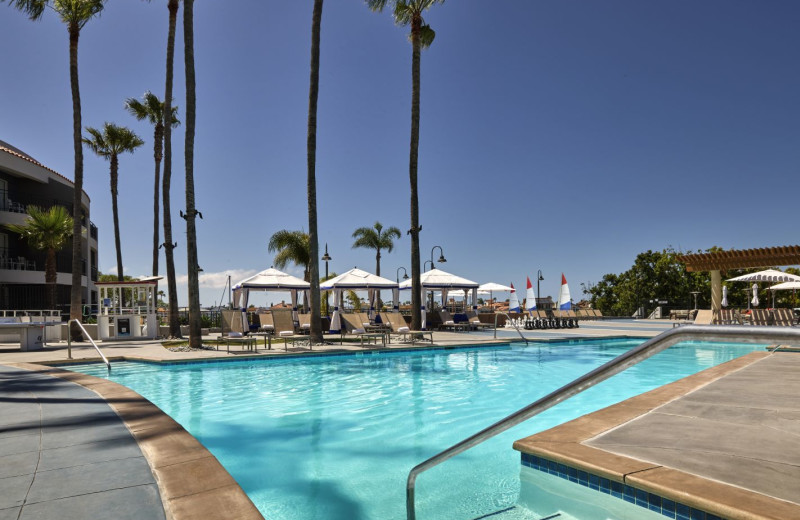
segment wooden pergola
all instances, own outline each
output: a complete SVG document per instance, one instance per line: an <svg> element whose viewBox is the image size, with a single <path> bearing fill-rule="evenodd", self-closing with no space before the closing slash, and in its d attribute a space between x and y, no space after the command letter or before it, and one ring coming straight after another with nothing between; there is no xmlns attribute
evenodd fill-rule
<svg viewBox="0 0 800 520"><path fill-rule="evenodd" d="M711 253L703 253L678 256L678 260L686 265L686 269L690 272L709 271L711 275L711 310L716 318L721 308L722 293L721 272L731 269L754 268L793 265L800 265L800 245L778 247L723 251Z"/></svg>

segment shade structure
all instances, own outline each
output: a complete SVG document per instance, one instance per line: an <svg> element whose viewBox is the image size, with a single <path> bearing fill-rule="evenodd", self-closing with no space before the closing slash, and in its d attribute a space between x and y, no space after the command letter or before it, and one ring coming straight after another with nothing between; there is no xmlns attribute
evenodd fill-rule
<svg viewBox="0 0 800 520"><path fill-rule="evenodd" d="M513 289L511 287L492 282L481 284L478 288L478 294L490 294L495 291L500 292L509 292Z"/></svg>
<svg viewBox="0 0 800 520"><path fill-rule="evenodd" d="M477 295L479 284L472 281L438 269L432 269L420 275L421 289L423 292L422 299L423 329L426 325L425 320L424 291L440 291L442 294L442 303L444 304L447 300L448 291L455 290L472 291L473 310L477 310ZM401 283L399 286L401 290L406 290L412 288L412 280L410 279Z"/></svg>
<svg viewBox="0 0 800 520"><path fill-rule="evenodd" d="M800 282L800 277L792 274L772 269L761 271L754 273L746 274L741 276L729 279L726 281L733 282L770 282L774 283L783 282Z"/></svg>
<svg viewBox="0 0 800 520"><path fill-rule="evenodd" d="M785 282L769 287L769 289L773 291L778 290L783 290L800 289L800 281L794 281L792 282Z"/></svg>
<svg viewBox="0 0 800 520"><path fill-rule="evenodd" d="M369 292L370 310L370 318L372 318L375 311L375 302L377 298L377 293L381 290L393 290L394 310L399 310L398 303L399 298L398 291L398 286L396 282L362 270L355 268L320 284L320 290L334 290L334 311L331 320L330 332L337 333L341 331L341 321L339 308L342 300L342 292L346 290L365 290Z"/></svg>
<svg viewBox="0 0 800 520"><path fill-rule="evenodd" d="M260 272L253 276L239 282L232 287L234 299L234 303L237 307L241 307L243 311L247 308L249 300L249 294L251 290L262 291L286 291L291 293L292 307L295 314L297 311L297 295L298 291L308 291L310 288L310 283L294 276L271 267L270 268Z"/></svg>

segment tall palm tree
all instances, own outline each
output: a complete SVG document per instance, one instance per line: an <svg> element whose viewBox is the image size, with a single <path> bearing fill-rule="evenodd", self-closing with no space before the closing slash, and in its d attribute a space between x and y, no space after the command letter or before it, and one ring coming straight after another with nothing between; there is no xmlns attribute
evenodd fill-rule
<svg viewBox="0 0 800 520"><path fill-rule="evenodd" d="M400 239L402 235L400 230L396 227L392 226L383 231L383 226L380 222L376 222L372 227L360 227L353 232L352 237L356 239L352 247L355 248L366 248L376 250L376 275L380 276L380 270L381 250L385 250L390 253L394 250L394 239Z"/></svg>
<svg viewBox="0 0 800 520"><path fill-rule="evenodd" d="M196 84L194 62L193 35L193 6L194 0L184 0L184 49L186 100L185 161L185 176L187 249L188 290L189 310L189 347L198 348L202 346L201 329L201 320L199 296L199 272L197 248L196 223L196 218L199 213L195 206L195 199L193 169L195 126Z"/></svg>
<svg viewBox="0 0 800 520"><path fill-rule="evenodd" d="M309 282L310 272L309 265L311 262L309 235L302 231L296 231L280 230L273 234L268 243L268 251L277 253L274 259L274 265L279 269L285 268L287 264L292 263L298 266L302 266L304 270L304 280Z"/></svg>
<svg viewBox="0 0 800 520"><path fill-rule="evenodd" d="M169 338L182 338L180 326L177 291L177 285L174 262L174 249L177 245L172 238L170 194L172 154L171 142L172 130L170 125L165 125L164 130L164 167L162 183L164 230L164 237L165 263L167 279L168 299ZM172 101L175 35L179 5L179 0L169 0L167 5L169 14L164 105L164 121L172 112Z"/></svg>
<svg viewBox="0 0 800 520"><path fill-rule="evenodd" d="M163 112L164 103L153 93L146 91L141 101L129 97L125 102L125 109L139 120L147 119L154 127L154 149L155 171L154 196L154 219L152 276L158 276L159 257L158 253L159 247L159 209L160 175L161 163L163 156L162 152L163 146L164 124ZM180 124L177 118L177 107L172 107L171 123L174 128Z"/></svg>
<svg viewBox="0 0 800 520"><path fill-rule="evenodd" d="M46 251L45 270L45 279L48 305L50 309L56 309L56 288L57 276L56 253L65 247L73 233L73 220L66 208L59 206L53 206L47 211L36 206L30 205L28 209L28 217L24 225L12 224L4 226L9 230L19 234L33 249Z"/></svg>
<svg viewBox="0 0 800 520"><path fill-rule="evenodd" d="M83 158L81 138L82 125L78 68L78 45L80 33L87 22L101 13L107 0L8 0L11 5L25 14L33 21L39 20L43 14L46 7L51 7L67 26L69 37L69 64L73 114L74 182L73 207L73 237L81 237L83 180ZM74 239L72 246L72 270L70 308L70 319L82 319L82 287L81 283L82 271L82 240ZM77 325L72 325L70 334L73 339L81 340L81 333Z"/></svg>
<svg viewBox="0 0 800 520"><path fill-rule="evenodd" d="M314 4L312 16L312 33L309 98L307 141L307 190L308 204L310 264L309 268L310 280L310 304L311 314L310 341L315 344L323 341L321 322L319 266L315 172L316 156L317 109L319 85L320 39L321 20L323 0L314 0Z"/></svg>
<svg viewBox="0 0 800 520"><path fill-rule="evenodd" d="M369 8L375 11L382 11L388 2L394 6L394 17L396 24L411 27L410 39L412 44L412 96L409 174L411 191L410 203L411 227L408 232L411 236L412 303L412 330L419 330L421 326L421 286L420 277L421 273L419 235L421 228L419 224L419 209L417 185L420 107L420 63L421 49L429 47L435 38L435 33L422 17L422 13L435 4L442 4L445 0L366 0Z"/></svg>
<svg viewBox="0 0 800 520"><path fill-rule="evenodd" d="M128 128L119 126L106 122L103 127L102 132L92 127L87 127L86 130L90 137L84 137L83 142L97 155L110 161L110 185L112 200L112 208L117 264L117 274L119 282L124 280L120 238L117 197L118 191L118 155L127 152L132 153L137 148L143 145L144 141Z"/></svg>

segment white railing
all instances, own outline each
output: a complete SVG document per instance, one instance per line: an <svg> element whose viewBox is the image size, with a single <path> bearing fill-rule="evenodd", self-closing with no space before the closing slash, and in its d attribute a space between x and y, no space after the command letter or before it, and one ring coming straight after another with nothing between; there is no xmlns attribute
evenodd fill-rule
<svg viewBox="0 0 800 520"><path fill-rule="evenodd" d="M100 350L99 348L78 319L73 319L68 322L68 325L72 323L76 323L81 330L84 336L88 339L102 359L106 365L109 372L111 371L111 367L110 363ZM72 359L71 345L72 339L71 333L68 330L68 359Z"/></svg>

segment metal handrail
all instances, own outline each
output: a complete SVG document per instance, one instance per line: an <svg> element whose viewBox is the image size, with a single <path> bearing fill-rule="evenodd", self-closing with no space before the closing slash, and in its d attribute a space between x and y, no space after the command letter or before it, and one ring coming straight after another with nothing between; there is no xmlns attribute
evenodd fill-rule
<svg viewBox="0 0 800 520"><path fill-rule="evenodd" d="M497 339L497 321L500 314L505 315L507 319L517 331L522 339L527 345L529 340L525 337L514 322L507 313L503 312L495 312L494 333L494 339Z"/></svg>
<svg viewBox="0 0 800 520"><path fill-rule="evenodd" d="M410 471L407 481L406 496L407 516L408 520L415 520L415 508L414 495L416 478L421 473L511 428L575 395L652 356L678 342L692 340L717 341L730 341L746 343L789 344L800 344L800 329L788 327L768 327L705 325L688 325L666 331L604 364L488 427L437 454L416 466Z"/></svg>
<svg viewBox="0 0 800 520"><path fill-rule="evenodd" d="M78 319L74 319L67 321L68 325L73 322L77 324L85 336L91 343L106 365L109 372L111 371L111 367L110 363L100 350L81 323ZM68 330L68 359L72 359L71 346L72 340L71 335Z"/></svg>

